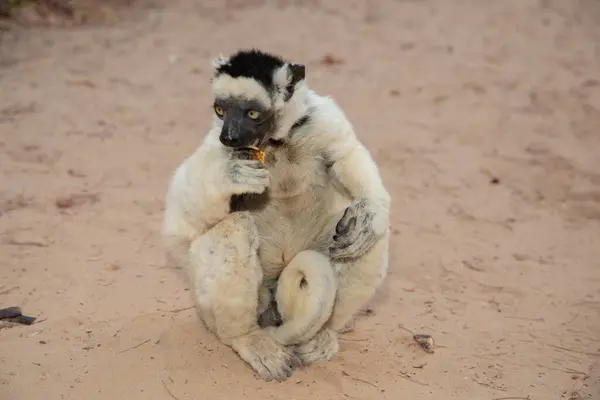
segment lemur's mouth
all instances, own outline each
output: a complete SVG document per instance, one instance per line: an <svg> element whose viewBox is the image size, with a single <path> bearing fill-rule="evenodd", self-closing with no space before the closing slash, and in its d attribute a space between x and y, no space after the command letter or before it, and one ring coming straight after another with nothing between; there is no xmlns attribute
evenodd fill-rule
<svg viewBox="0 0 600 400"><path fill-rule="evenodd" d="M252 159L253 159L257 160L264 164L264 159L265 155L263 150L261 150L261 146L265 141L265 137L263 137L255 140L249 145L244 148L248 149L250 151Z"/></svg>

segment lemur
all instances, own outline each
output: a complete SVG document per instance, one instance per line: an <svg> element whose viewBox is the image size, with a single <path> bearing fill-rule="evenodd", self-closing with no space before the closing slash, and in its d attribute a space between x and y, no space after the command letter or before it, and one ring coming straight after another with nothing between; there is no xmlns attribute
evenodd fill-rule
<svg viewBox="0 0 600 400"><path fill-rule="evenodd" d="M162 233L168 258L187 270L198 315L210 331L231 348L264 380L283 380L290 377L294 368L323 359L329 360L339 349L337 334L345 329L359 309L370 300L386 276L388 267L390 198L371 154L357 138L352 125L333 99L319 94L307 86L304 65L290 62L279 56L256 49L238 51L228 57L221 56L213 61L211 84L214 97L212 126L200 145L177 168L170 179L165 208ZM282 323L266 325L258 322L274 303ZM251 159L246 150L251 146L264 154L264 160Z"/></svg>

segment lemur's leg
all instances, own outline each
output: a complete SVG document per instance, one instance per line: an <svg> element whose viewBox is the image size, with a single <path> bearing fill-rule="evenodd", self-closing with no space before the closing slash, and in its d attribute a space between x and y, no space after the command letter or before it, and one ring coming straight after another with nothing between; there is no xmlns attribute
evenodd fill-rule
<svg viewBox="0 0 600 400"><path fill-rule="evenodd" d="M351 204L347 206L336 225L330 249L330 256L335 270L338 275L338 291L331 319L326 324L323 330L310 341L298 347L295 351L306 365L322 358L329 358L338 350L337 333L345 329L353 316L370 300L387 274L388 261L390 197L384 186L377 166L366 147L356 140L349 128L346 136L339 135L339 142L330 142L329 156L332 162L329 172L332 179L344 187L352 200Z"/></svg>
<svg viewBox="0 0 600 400"><path fill-rule="evenodd" d="M245 212L232 213L193 242L190 249L189 267L194 289L194 297L198 313L209 329L225 344L232 347L264 380L283 380L290 376L297 361L293 354L275 340L265 331L260 329L257 322L257 307L259 286L262 281L262 273L257 254L259 239L252 215Z"/></svg>
<svg viewBox="0 0 600 400"><path fill-rule="evenodd" d="M387 233L366 253L356 260L343 263L338 262L334 263L334 268L337 272L337 294L331 317L326 323L323 329L311 340L297 347L295 351L305 365L324 359L329 360L339 349L337 334L344 332L352 322L352 318L360 309L364 307L373 296L386 275L388 263L388 238Z"/></svg>
<svg viewBox="0 0 600 400"><path fill-rule="evenodd" d="M326 326L335 331L339 332L345 329L351 321L352 317L370 301L381 284L387 274L389 249L389 239L387 233L366 253L358 260L346 263L336 263L335 268L339 271L338 290L336 301L332 316Z"/></svg>

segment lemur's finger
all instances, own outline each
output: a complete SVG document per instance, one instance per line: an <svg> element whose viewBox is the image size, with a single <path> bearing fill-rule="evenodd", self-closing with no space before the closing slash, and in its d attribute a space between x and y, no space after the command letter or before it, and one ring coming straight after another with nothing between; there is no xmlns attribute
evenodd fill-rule
<svg viewBox="0 0 600 400"><path fill-rule="evenodd" d="M353 229L356 224L356 217L353 211L352 207L348 207L344 212L343 216L339 221L336 226L336 234L343 235L347 233Z"/></svg>

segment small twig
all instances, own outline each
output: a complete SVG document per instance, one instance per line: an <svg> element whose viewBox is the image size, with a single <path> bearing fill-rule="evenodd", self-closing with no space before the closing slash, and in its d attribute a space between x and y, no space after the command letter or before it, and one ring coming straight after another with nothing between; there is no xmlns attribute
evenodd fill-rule
<svg viewBox="0 0 600 400"><path fill-rule="evenodd" d="M340 335L339 340L345 341L356 342L362 342L369 341L369 339L367 338L350 338L341 336Z"/></svg>
<svg viewBox="0 0 600 400"><path fill-rule="evenodd" d="M551 344L547 344L548 346L565 351L581 354L585 355L594 356L600 357L600 353L588 352L572 349L566 348L564 347Z"/></svg>
<svg viewBox="0 0 600 400"><path fill-rule="evenodd" d="M422 386L425 387L429 386L428 385L428 384L420 382L414 379L407 374L401 371L398 372L398 373L400 377Z"/></svg>
<svg viewBox="0 0 600 400"><path fill-rule="evenodd" d="M570 320L567 322L563 324L568 325L572 324L575 320L576 319L578 318L580 314L578 313L576 313L574 317Z"/></svg>
<svg viewBox="0 0 600 400"><path fill-rule="evenodd" d="M482 354L478 355L477 354L473 355L478 358L483 358L496 357L503 356L509 354L509 352L501 352L499 353Z"/></svg>
<svg viewBox="0 0 600 400"><path fill-rule="evenodd" d="M169 389L164 381L165 380L161 380L163 386L172 399L177 400L179 400Z"/></svg>
<svg viewBox="0 0 600 400"><path fill-rule="evenodd" d="M378 388L378 386L377 385L373 383L360 378L355 377L351 375L344 371L342 371L342 375L348 377L353 380L367 384L373 387Z"/></svg>
<svg viewBox="0 0 600 400"><path fill-rule="evenodd" d="M193 309L196 307L194 306L190 306L188 307L182 308L169 311L169 312L174 314L189 310Z"/></svg>
<svg viewBox="0 0 600 400"><path fill-rule="evenodd" d="M507 397L495 398L491 400L531 400L531 398L529 395L526 397Z"/></svg>
<svg viewBox="0 0 600 400"><path fill-rule="evenodd" d="M366 316L370 316L375 314L375 311L371 308L366 308L368 309L361 310L359 311L359 315Z"/></svg>
<svg viewBox="0 0 600 400"><path fill-rule="evenodd" d="M52 244L50 243L45 243L34 241L19 241L11 238L4 240L4 244L8 245L21 246L42 247L48 247Z"/></svg>
<svg viewBox="0 0 600 400"><path fill-rule="evenodd" d="M148 339L134 346L123 350L118 353L123 353L128 351L131 350L135 349L149 342L150 342L151 339Z"/></svg>
<svg viewBox="0 0 600 400"><path fill-rule="evenodd" d="M574 374L578 374L582 375L586 377L590 377L589 376L587 373L580 371L575 370L571 368L567 368L567 369L563 371L569 373Z"/></svg>
<svg viewBox="0 0 600 400"><path fill-rule="evenodd" d="M402 325L399 325L398 327L403 330L409 333L414 336L415 335L414 332L407 328Z"/></svg>
<svg viewBox="0 0 600 400"><path fill-rule="evenodd" d="M575 307L585 305L600 305L600 301L582 301L580 302L574 303L570 306Z"/></svg>
<svg viewBox="0 0 600 400"><path fill-rule="evenodd" d="M494 385L483 382L478 381L474 379L472 379L473 382L479 385L490 388L491 389L503 391L507 391L508 390L500 387L498 387L494 386ZM496 400L495 398L494 400Z"/></svg>
<svg viewBox="0 0 600 400"><path fill-rule="evenodd" d="M539 317L537 318L533 318L514 316L504 316L504 318L510 319L523 320L539 322L544 322L544 318Z"/></svg>
<svg viewBox="0 0 600 400"><path fill-rule="evenodd" d="M465 267L472 270L477 272L481 272L485 271L484 269L476 266L469 262L465 260L462 261L462 262Z"/></svg>
<svg viewBox="0 0 600 400"><path fill-rule="evenodd" d="M20 288L18 287L20 286L16 286L5 290L1 292L0 291L0 295L8 294L9 293Z"/></svg>
<svg viewBox="0 0 600 400"><path fill-rule="evenodd" d="M570 368L563 369L551 367L546 366L541 364L537 364L538 367L544 368L555 371L562 372L570 374L574 374L583 375L584 377L588 377L589 376L587 373Z"/></svg>

